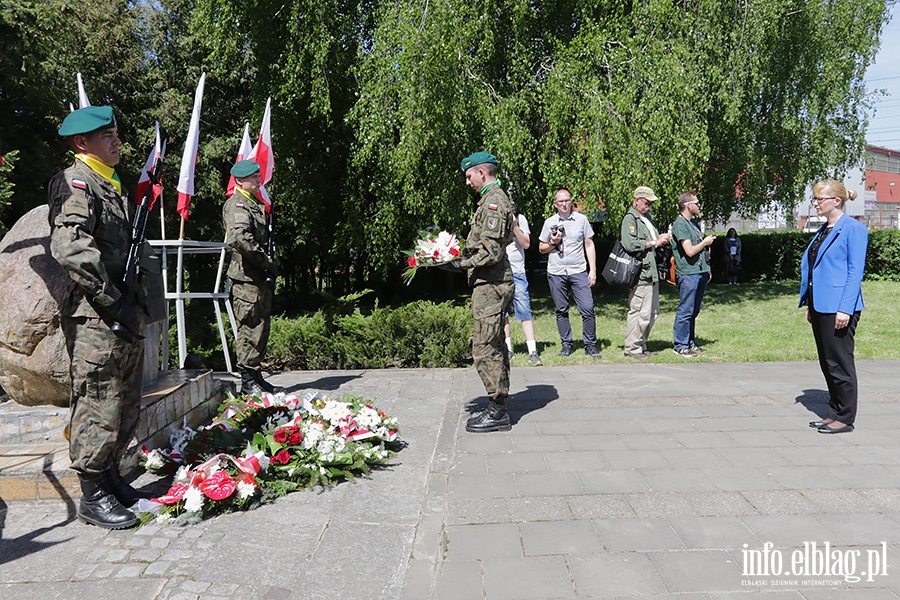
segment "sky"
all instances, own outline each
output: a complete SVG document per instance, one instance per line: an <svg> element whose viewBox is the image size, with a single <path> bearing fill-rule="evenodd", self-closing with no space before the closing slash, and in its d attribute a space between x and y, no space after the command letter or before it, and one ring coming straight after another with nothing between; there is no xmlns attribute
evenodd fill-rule
<svg viewBox="0 0 900 600"><path fill-rule="evenodd" d="M865 79L867 90L873 92L878 89L884 89L889 93L874 102L875 113L870 116L866 139L869 144L900 151L900 2L893 3L891 21L885 26L880 37L881 44L874 64L868 68Z"/></svg>

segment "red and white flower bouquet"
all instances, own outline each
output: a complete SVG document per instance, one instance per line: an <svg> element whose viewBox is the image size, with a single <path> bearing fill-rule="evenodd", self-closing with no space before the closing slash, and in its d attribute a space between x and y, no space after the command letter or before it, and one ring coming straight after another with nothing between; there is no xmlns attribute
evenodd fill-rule
<svg viewBox="0 0 900 600"><path fill-rule="evenodd" d="M135 508L146 522L154 518L161 522L191 523L211 515L236 510L246 510L289 492L319 485L331 485L370 471L371 466L385 461L403 445L398 439L398 421L354 395L335 400L318 392L310 392L302 398L289 394L253 396L231 396L213 423L195 431L187 427L170 437L171 447L164 450L143 448L146 469L156 472L176 472L168 493L149 501L141 500Z"/></svg>
<svg viewBox="0 0 900 600"><path fill-rule="evenodd" d="M413 250L404 251L407 257L407 269L403 272L402 277L408 286L419 268L437 266L449 263L460 258L464 245L464 241L454 234L441 230L435 225L418 232L419 238L415 243Z"/></svg>

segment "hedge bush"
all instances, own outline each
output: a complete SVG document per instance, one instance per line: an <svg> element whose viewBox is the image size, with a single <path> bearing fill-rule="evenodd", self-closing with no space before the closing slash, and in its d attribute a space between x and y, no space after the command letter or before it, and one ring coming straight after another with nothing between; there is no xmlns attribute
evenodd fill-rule
<svg viewBox="0 0 900 600"><path fill-rule="evenodd" d="M800 263L802 255L814 234L794 230L765 233L751 233L740 235L742 246L742 262L739 281L767 281L800 280ZM900 230L875 230L869 232L869 242L865 273L865 279L870 280L900 281ZM711 257L714 280L723 281L725 277L727 252L724 235L719 235L713 245Z"/></svg>
<svg viewBox="0 0 900 600"><path fill-rule="evenodd" d="M437 304L426 301L417 301L395 308L376 308L369 314L363 314L358 308L347 314L334 308L322 309L311 315L297 318L273 318L266 362L275 368L289 370L407 367L460 367L471 362L472 317L470 307L456 306L449 302Z"/></svg>

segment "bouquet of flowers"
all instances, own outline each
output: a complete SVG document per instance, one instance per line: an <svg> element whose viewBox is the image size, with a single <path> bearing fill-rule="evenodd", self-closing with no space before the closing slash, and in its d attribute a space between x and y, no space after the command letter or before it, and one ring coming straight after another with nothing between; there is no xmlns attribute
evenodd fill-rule
<svg viewBox="0 0 900 600"><path fill-rule="evenodd" d="M418 268L435 266L448 263L459 258L464 247L464 242L455 235L441 230L435 225L418 232L419 238L416 242L413 250L403 251L407 256L407 269L403 272L402 276L407 286L411 282Z"/></svg>
<svg viewBox="0 0 900 600"><path fill-rule="evenodd" d="M397 420L353 395L337 400L311 391L301 399L294 395L280 394L247 397L230 395L213 422L195 431L186 426L170 437L170 449L143 449L145 468L155 472L175 472L174 481L167 493L155 499L140 501L136 508L145 521L155 518L162 522L191 523L210 515L236 510L246 510L291 491L335 483L370 471L370 465L381 463L400 447Z"/></svg>

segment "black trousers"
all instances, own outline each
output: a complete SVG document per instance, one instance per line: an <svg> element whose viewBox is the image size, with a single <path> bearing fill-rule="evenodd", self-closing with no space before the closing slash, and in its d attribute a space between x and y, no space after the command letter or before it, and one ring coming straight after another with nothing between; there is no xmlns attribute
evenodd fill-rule
<svg viewBox="0 0 900 600"><path fill-rule="evenodd" d="M826 381L830 398L829 402L830 408L828 418L850 425L854 423L857 411L858 391L858 382L854 359L854 337L860 314L859 310L851 316L848 326L837 331L834 327L836 313L819 313L810 308L809 314L817 349L820 366Z"/></svg>

